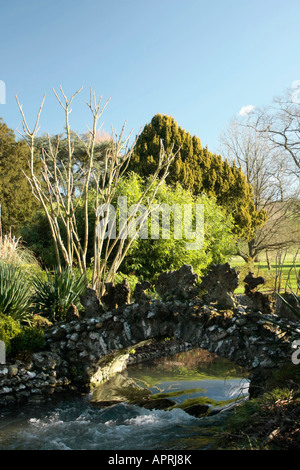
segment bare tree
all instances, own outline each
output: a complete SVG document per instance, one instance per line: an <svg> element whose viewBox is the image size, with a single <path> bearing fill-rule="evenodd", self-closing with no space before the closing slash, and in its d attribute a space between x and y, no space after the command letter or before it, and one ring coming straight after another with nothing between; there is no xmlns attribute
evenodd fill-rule
<svg viewBox="0 0 300 470"><path fill-rule="evenodd" d="M222 152L231 162L235 161L241 168L253 190L255 210L264 210L267 215L266 223L255 231L254 237L246 242L240 240L237 245L238 254L246 261L253 259L262 251L279 249L295 242L298 234L295 226L289 223L289 218L292 212L293 193L290 189L290 179L288 166L279 148L272 146L264 134L257 131L252 121L249 119L245 122L241 120L233 120L221 136Z"/></svg>
<svg viewBox="0 0 300 470"><path fill-rule="evenodd" d="M136 216L139 207L127 217L122 228L115 237L108 237L108 242L104 243L104 239L98 236L99 218L98 208L101 204L110 207L118 185L128 166L135 144L129 146L130 135L124 138L125 124L119 136L114 132L112 141L108 148L101 165L95 165L95 145L99 135L98 122L109 100L101 107L102 96L97 102L95 93L90 89L90 100L87 104L91 112L92 118L92 125L87 134L82 138L71 130L69 119L72 101L81 90L76 91L69 100L60 86L61 97L53 90L55 95L65 114L65 128L67 143L67 158L62 161L59 157L59 138L54 146L52 140L49 135L47 149L43 148L41 153L36 151L36 142L40 117L45 99L44 95L33 130L29 128L21 105L16 97L22 118L23 130L23 136L30 148L29 175L26 175L35 196L41 204L46 215L50 228L55 249L57 265L61 271L62 260L71 270L75 262L82 273L86 273L87 267L87 254L89 238L94 236L94 267L92 285L102 294L106 283L112 280L131 245L135 237L125 239L122 235L124 231L124 227L130 225ZM147 212L149 212L151 203L161 183L165 180L170 165L174 158L173 149L167 155L161 141L161 153L157 169L152 178L148 182L139 202L145 199L151 189L152 196L147 199ZM74 159L74 134L80 140L87 156L79 162ZM76 216L78 207L83 207L84 215L84 236L80 237ZM95 222L93 233L90 233L89 208L90 199L94 193L93 205L95 213ZM38 177L37 167L42 163L42 178ZM91 191L92 185L97 191ZM110 219L107 213L106 222ZM144 223L141 218L140 224Z"/></svg>
<svg viewBox="0 0 300 470"><path fill-rule="evenodd" d="M279 148L283 154L290 163L290 172L300 178L300 90L291 89L287 90L283 97L275 97L271 105L261 109L256 109L252 116L255 120L254 125L257 131L264 135L269 141L273 148Z"/></svg>

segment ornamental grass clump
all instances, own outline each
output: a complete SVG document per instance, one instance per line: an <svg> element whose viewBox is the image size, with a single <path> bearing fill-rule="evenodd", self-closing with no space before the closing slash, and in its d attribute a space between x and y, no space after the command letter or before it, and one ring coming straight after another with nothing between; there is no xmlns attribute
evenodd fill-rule
<svg viewBox="0 0 300 470"><path fill-rule="evenodd" d="M1 221L0 224L0 259L8 264L12 264L18 266L27 271L35 271L41 269L39 264L33 253L26 247L22 243L21 237L16 237L10 232L7 234L2 235L1 230Z"/></svg>
<svg viewBox="0 0 300 470"><path fill-rule="evenodd" d="M70 268L66 268L59 271L58 269L54 269L53 273L47 271L45 278L36 275L33 279L33 284L35 291L33 298L35 306L35 313L43 316L47 318L52 322L65 320L68 309L69 309L73 303L79 310L81 308L80 297L85 291L86 287L86 276L84 275L77 276L72 272Z"/></svg>

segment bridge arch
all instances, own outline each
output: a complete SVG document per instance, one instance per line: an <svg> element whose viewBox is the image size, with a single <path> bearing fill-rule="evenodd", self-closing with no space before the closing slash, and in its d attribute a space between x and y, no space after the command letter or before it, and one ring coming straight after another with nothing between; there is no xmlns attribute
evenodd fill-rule
<svg viewBox="0 0 300 470"><path fill-rule="evenodd" d="M88 388L102 382L114 373L126 367L130 353L137 345L150 340L175 339L182 348L201 348L233 362L252 373L259 369L269 370L278 367L282 362L291 360L292 350L284 328L292 322L277 318L279 327L274 325L274 316L264 316L259 312L246 311L241 307L230 310L219 310L203 305L197 300L187 302L179 301L162 302L161 299L132 304L88 318L57 324L47 330L47 348L61 357L67 367L72 383L78 387Z"/></svg>

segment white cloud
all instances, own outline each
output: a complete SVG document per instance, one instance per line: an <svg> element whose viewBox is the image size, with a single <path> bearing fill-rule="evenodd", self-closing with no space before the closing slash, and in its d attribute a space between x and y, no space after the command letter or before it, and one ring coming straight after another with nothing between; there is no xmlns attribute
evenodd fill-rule
<svg viewBox="0 0 300 470"><path fill-rule="evenodd" d="M292 84L292 88L295 89L299 88L300 86L300 80L295 80Z"/></svg>
<svg viewBox="0 0 300 470"><path fill-rule="evenodd" d="M300 102L300 80L297 80L292 83L292 89L296 90L293 92L291 100L293 103L299 104Z"/></svg>
<svg viewBox="0 0 300 470"><path fill-rule="evenodd" d="M240 116L244 116L250 114L255 108L255 106L253 105L246 105L248 106L244 106L240 109L239 114Z"/></svg>

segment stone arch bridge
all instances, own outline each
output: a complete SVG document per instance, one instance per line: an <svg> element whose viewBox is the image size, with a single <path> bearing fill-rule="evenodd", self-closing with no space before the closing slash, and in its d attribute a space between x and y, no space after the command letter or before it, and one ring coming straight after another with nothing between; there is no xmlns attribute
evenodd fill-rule
<svg viewBox="0 0 300 470"><path fill-rule="evenodd" d="M199 300L187 301L167 301L155 300L131 304L93 317L56 325L47 330L47 350L59 359L57 365L61 375L66 376L75 389L87 389L105 380L131 363L141 361L154 355L159 356L193 348L201 348L240 365L254 376L259 370L269 371L287 362L292 364L292 352L289 329L293 327L295 332L299 325L272 315L264 315L259 312L247 311L241 306L231 310L221 310L203 305ZM150 339L156 341L151 347Z"/></svg>
<svg viewBox="0 0 300 470"><path fill-rule="evenodd" d="M160 286L157 290L161 299L151 300L144 293L143 289L136 293L134 303L128 303L126 286L120 286L119 293L125 300L122 305L116 307L115 302L107 302L107 308L104 312L93 290L89 301L84 304L85 309L83 317L72 316L65 322L57 323L45 330L45 345L44 350L33 354L29 361L23 362L19 360L12 364L0 364L0 405L44 398L56 392L87 392L92 388L133 363L194 348L201 348L233 362L242 367L249 372L250 384L250 396L256 394L258 389L255 384L261 385L271 371L286 363L293 366L292 359L293 352L291 339L294 334L300 336L299 324L270 313L262 314L258 308L243 307L237 303L231 294L236 286L236 275L228 265L221 265L222 269L215 268L215 283L207 279L202 282L201 286L209 285L209 297L198 297L199 287L195 284L196 279L190 268L185 266L175 273L175 278L166 273L162 275ZM252 287L248 293L255 296ZM220 280L220 273L223 269L224 276ZM109 290L113 291L113 286L108 286ZM231 284L226 286L229 279Z"/></svg>

